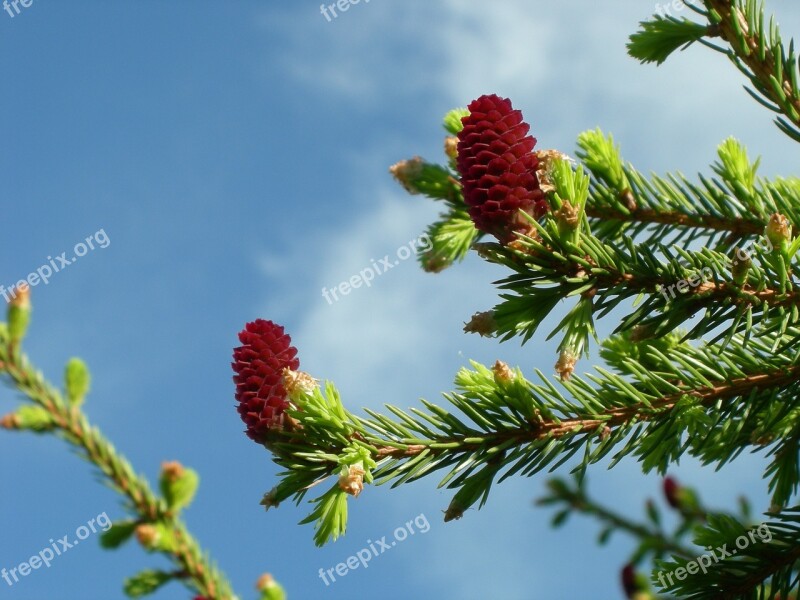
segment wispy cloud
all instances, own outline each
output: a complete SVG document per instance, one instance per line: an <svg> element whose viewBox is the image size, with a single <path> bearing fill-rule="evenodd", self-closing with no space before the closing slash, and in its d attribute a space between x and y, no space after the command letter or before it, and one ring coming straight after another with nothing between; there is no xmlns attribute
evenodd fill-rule
<svg viewBox="0 0 800 600"><path fill-rule="evenodd" d="M443 374L442 362L466 346L459 329L474 311L494 304L493 292L488 285L476 285L475 275L482 272L485 284L491 280L490 270L479 264L466 265L436 276L423 273L413 257L403 261L373 281L371 287L360 287L330 305L321 294L323 286L330 289L386 255L394 255L397 249L420 236L426 223L434 217L430 207L408 203L401 193L384 189L373 195L377 198L373 207L359 218L343 227L320 233L318 242L322 252L310 257L299 244L278 261L273 258L261 258L269 264L275 285L282 289L302 286L302 295L293 294L303 307L295 313L300 325L293 335L301 354L304 368L318 377L333 379L347 397L349 406L378 406L384 402L408 403L424 391L436 393L443 387L431 389L430 380L449 388L452 372ZM274 315L281 310L286 298L269 298L263 310L264 314ZM303 272L302 282L280 266L292 264L292 272Z"/></svg>
<svg viewBox="0 0 800 600"><path fill-rule="evenodd" d="M769 126L770 116L741 90L742 79L723 57L698 46L658 67L639 65L625 53L626 37L655 9L632 0L590 11L568 4L531 5L523 0L510 0L490 6L449 0L419 4L370 3L329 24L320 16L315 39L308 39L308 27L297 27L296 17L264 20L269 31L281 31L290 49L284 67L298 83L358 103L376 105L398 97L422 100L437 96L449 106L458 106L483 93L494 92L513 97L532 122L542 144L571 151L578 132L598 126L615 133L629 156L646 171L655 167L699 171L713 159L716 145L731 134L750 144L753 154L765 154L764 172L791 172L791 142ZM782 6L779 14L787 24L797 20L800 8Z"/></svg>

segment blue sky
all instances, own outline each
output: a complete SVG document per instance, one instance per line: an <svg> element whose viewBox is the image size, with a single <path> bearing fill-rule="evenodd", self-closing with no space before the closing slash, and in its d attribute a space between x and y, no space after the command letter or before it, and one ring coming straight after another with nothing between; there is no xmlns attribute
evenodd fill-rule
<svg viewBox="0 0 800 600"><path fill-rule="evenodd" d="M352 504L348 536L321 550L313 547L311 527L296 525L308 510L287 505L266 514L257 502L277 481L267 452L247 439L235 410L229 361L239 328L256 317L277 320L292 334L304 370L337 383L348 407L413 406L421 396L436 401L468 359L507 362L552 373L555 345L536 340L524 347L464 336L460 328L472 313L495 304L491 282L502 274L473 257L441 275L426 275L409 260L332 306L320 294L418 236L437 213L431 202L405 195L388 177L388 165L416 154L440 160L443 113L485 92L509 96L524 112L542 146L572 152L578 132L599 126L614 133L626 157L644 170L704 170L722 139L734 134L763 159L762 174L792 174L796 151L741 88L741 80L723 57L693 48L658 69L638 65L624 54L625 37L656 7L630 0L599 9L596 2L552 3L425 0L362 2L328 23L315 2L34 2L13 18L0 11L0 48L5 89L0 134L5 150L0 170L3 200L0 284L9 285L102 228L110 240L34 290L35 318L26 347L36 364L56 383L69 356L80 355L92 368L95 383L86 410L138 470L155 480L161 461L176 459L201 471L201 491L186 517L191 529L228 574L242 598L255 597L254 582L263 571L273 572L294 599L385 598L498 598L515 599L621 598L616 574L632 546L621 537L602 549L595 546L597 526L581 519L554 533L547 524L551 513L531 506L547 478L515 479L495 488L487 506L447 525L440 518L450 499L431 478L399 489L371 488ZM48 437L2 434L0 440L4 474L0 499L0 566L10 568L101 513L123 517L118 500L62 442ZM115 553L101 552L93 538L9 588L0 580L0 599L120 599L122 578L165 563L132 544ZM765 508L760 457L745 457L714 475L687 461L676 474L703 487L710 505L730 506L741 491ZM593 492L624 512L638 514L644 498L659 494L657 477L640 478L636 463L590 474ZM425 515L431 527L328 587L316 575L418 515ZM800 8L781 5L777 11L786 28L798 22ZM165 600L189 597L175 583L158 594ZM3 412L14 409L16 397L8 388L0 396Z"/></svg>

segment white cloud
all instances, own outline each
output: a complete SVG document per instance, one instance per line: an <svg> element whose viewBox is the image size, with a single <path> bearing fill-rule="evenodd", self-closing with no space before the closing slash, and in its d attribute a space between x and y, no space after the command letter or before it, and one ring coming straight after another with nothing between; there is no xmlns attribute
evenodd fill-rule
<svg viewBox="0 0 800 600"><path fill-rule="evenodd" d="M344 228L315 234L323 251L309 264L298 246L280 261L303 273L301 294L290 294L295 298L303 297L299 328L292 332L293 340L300 351L302 367L318 377L335 380L351 407L362 406L378 407L385 402L407 404L421 394L438 395L438 390L449 388L453 373L442 374L442 360L457 360L457 349L453 348L454 337L465 337L459 329L474 311L494 305L494 295L488 284L491 276L487 274L482 285L475 283L475 275L485 271L484 265L460 266L438 275L423 274L414 256L403 261L397 258L397 250L418 239L436 212L427 204L410 202L400 193L378 188L374 206L361 217ZM323 297L322 288L332 289L382 260L386 254L396 266L376 276L369 287L361 286L335 301L329 291L330 303ZM273 264L273 276L282 279L280 287L292 287L288 272ZM273 315L280 311L285 298L271 298L263 313ZM462 339L456 348L466 346ZM269 265L273 259L262 259Z"/></svg>
<svg viewBox="0 0 800 600"><path fill-rule="evenodd" d="M441 66L442 91L453 105L464 105L468 100L490 91L518 99L521 95L528 98L543 94L542 84L557 65L548 59L558 35L557 18L552 15L543 15L541 11L531 10L531 4L522 2L494 3L489 11L486 4L463 3L458 0L445 0L444 4L448 13L440 38L444 57Z"/></svg>
<svg viewBox="0 0 800 600"><path fill-rule="evenodd" d="M533 5L523 0L511 0L491 5L442 0L423 4L362 4L329 24L320 14L314 41L308 40L308 29L302 29L302 37L293 36L290 19L270 16L268 30L289 32L285 68L299 83L362 104L379 105L394 96L420 100L437 94L447 106L463 105L480 94L494 92L511 97L517 107L524 110L542 144L572 150L578 132L598 126L616 135L628 157L644 169L699 171L714 159L716 145L731 134L741 138L755 154L765 155L764 174L792 172L792 143L771 124L771 115L744 93L742 77L724 57L698 45L674 56L661 67L639 65L625 53L626 38L654 8L629 0L583 12L570 3ZM784 23L793 22L800 10L783 6L778 13Z"/></svg>
<svg viewBox="0 0 800 600"><path fill-rule="evenodd" d="M287 73L301 84L324 91L347 101L361 104L386 103L387 94L408 94L435 87L438 71L431 57L436 55L436 37L421 35L420 24L444 21L447 16L435 2L427 3L422 10L411 10L403 4L376 1L353 6L334 20L327 21L315 5L309 6L298 22L298 11L278 12L271 7L264 10L257 20L257 25L270 35L285 39L287 50L278 57ZM386 76L385 65L397 63L406 64L408 76L399 81Z"/></svg>

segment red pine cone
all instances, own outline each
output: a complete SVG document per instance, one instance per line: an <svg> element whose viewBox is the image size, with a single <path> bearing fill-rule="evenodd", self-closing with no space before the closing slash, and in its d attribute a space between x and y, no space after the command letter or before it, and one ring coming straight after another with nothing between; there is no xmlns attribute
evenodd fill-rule
<svg viewBox="0 0 800 600"><path fill-rule="evenodd" d="M247 426L246 433L253 440L260 443L265 442L270 431L284 429L284 411L289 405L283 383L283 368L289 368L295 372L299 367L299 361L296 357L297 351L291 344L291 337L284 333L284 328L270 321L259 319L246 325L245 329L239 333L239 340L243 345L234 349L232 366L235 373L234 379L239 414Z"/></svg>
<svg viewBox="0 0 800 600"><path fill-rule="evenodd" d="M664 495L668 503L672 508L679 509L681 508L681 503L679 493L681 488L677 481L672 477L668 476L663 479L663 487Z"/></svg>
<svg viewBox="0 0 800 600"><path fill-rule="evenodd" d="M549 210L536 173L539 162L533 151L537 140L528 134L530 127L523 120L521 111L512 109L511 100L492 95L483 95L468 106L470 114L462 119L464 127L459 134L457 166L461 176L465 201L469 207L469 213L477 229L496 236L504 245L514 240L516 232L530 232L531 226L519 212L521 210L538 219Z"/></svg>
<svg viewBox="0 0 800 600"><path fill-rule="evenodd" d="M640 591L636 576L635 568L631 563L624 566L621 572L621 580L625 595L626 598L633 598L636 593Z"/></svg>

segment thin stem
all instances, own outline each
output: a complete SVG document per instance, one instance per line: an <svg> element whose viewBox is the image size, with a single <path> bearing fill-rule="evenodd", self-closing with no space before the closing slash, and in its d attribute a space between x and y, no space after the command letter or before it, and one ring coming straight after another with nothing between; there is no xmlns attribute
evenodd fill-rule
<svg viewBox="0 0 800 600"><path fill-rule="evenodd" d="M647 540L654 544L660 552L669 552L690 559L695 557L696 553L680 544L675 540L669 539L662 531L650 528L643 524L632 521L604 507L590 499L585 493L579 490L563 490L556 494L558 498L567 503L576 510L586 515L593 516L617 529L622 530L641 540Z"/></svg>
<svg viewBox="0 0 800 600"><path fill-rule="evenodd" d="M737 218L722 218L711 215L695 214L689 214L672 211L658 211L651 209L635 209L627 213L607 206L597 207L586 205L586 213L588 217L605 221L612 220L627 222L637 222L664 225L673 225L691 228L730 232L736 236L758 235L764 232L765 223L756 220Z"/></svg>
<svg viewBox="0 0 800 600"><path fill-rule="evenodd" d="M377 446L377 458L407 458L416 456L425 451L434 454L452 452L453 448L435 448L433 444L458 444L456 452L464 453L474 451L486 445L493 446L512 441L519 445L549 439L557 439L582 434L607 431L614 427L625 425L635 419L639 422L660 418L674 408L681 399L691 396L699 399L704 406L711 406L716 402L746 395L755 389L764 388L784 387L800 379L800 366L734 379L718 386L688 389L643 403L636 403L630 406L612 408L588 418L573 418L532 424L531 428L517 428L481 435L469 435L470 443L461 437L436 438L424 444L415 444L402 447L383 445L381 438L369 436L367 441Z"/></svg>
<svg viewBox="0 0 800 600"><path fill-rule="evenodd" d="M677 282L675 278L667 280L654 276L638 276L628 272L621 272L611 265L602 264L602 272L587 276L585 266L576 261L563 262L555 260L546 267L564 276L571 277L581 276L595 280L594 287L583 294L594 295L606 290L619 289L622 284L627 293L632 290L651 293L660 291L666 298L669 291L671 299L692 297L701 305L722 303L743 306L759 306L765 304L771 307L800 307L800 292L787 290L783 291L763 286L756 290L747 285L739 286L732 283L705 281L694 286L686 286L685 290L676 294L675 289ZM521 267L528 268L518 256L505 254L501 256L508 264L517 270Z"/></svg>
<svg viewBox="0 0 800 600"><path fill-rule="evenodd" d="M741 65L745 65L751 72L748 76L765 96L781 109L781 113L796 126L800 127L800 98L795 92L789 71L797 66L787 61L785 65L775 54L766 40L761 39L757 31L750 31L747 17L737 5L730 0L704 0L709 11L715 11L721 18L715 32L729 44L734 55ZM783 99L774 89L772 80L778 72L782 73L781 80L776 83L785 96ZM740 36L734 23L738 23L741 32ZM761 54L762 43L765 46L762 59Z"/></svg>
<svg viewBox="0 0 800 600"><path fill-rule="evenodd" d="M737 598L741 598L744 594L749 594L760 586L781 569L794 564L800 559L800 546L794 546L772 554L770 563L762 567L749 574L744 580L728 586L721 584L719 592L723 600L733 600Z"/></svg>
<svg viewBox="0 0 800 600"><path fill-rule="evenodd" d="M58 391L46 382L17 348L8 346L0 349L0 370L8 375L16 388L49 413L56 428L68 442L80 448L88 460L98 468L114 487L130 501L130 509L141 522L162 522L172 531L177 543L172 551L163 553L176 563L184 580L190 580L198 593L210 600L231 600L235 598L225 577L209 560L180 518L170 512L164 501L153 492L147 480L136 474L128 460L117 453L113 446L96 427L92 426L85 415L80 409L65 402ZM1 425L8 429L14 429L13 419L4 419Z"/></svg>

